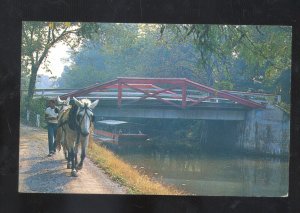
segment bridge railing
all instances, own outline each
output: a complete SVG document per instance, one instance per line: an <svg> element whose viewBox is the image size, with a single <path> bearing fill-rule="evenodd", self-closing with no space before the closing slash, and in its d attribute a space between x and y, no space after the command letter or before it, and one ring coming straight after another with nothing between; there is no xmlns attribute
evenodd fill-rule
<svg viewBox="0 0 300 213"><path fill-rule="evenodd" d="M254 93L248 92L234 91L222 90L222 91L248 99L259 102L268 103L279 103L281 100L281 96L272 94L262 93ZM46 97L53 98L59 96L65 95L71 92L78 91L78 89L35 89L34 94L35 97ZM110 90L108 89L104 91L94 92L89 93L87 96L93 97L94 96L109 97L116 96L117 90L113 88ZM190 98L198 98L205 97L208 93L205 92L199 93L199 90L194 90L190 89L186 91L188 92ZM127 94L128 97L139 97L144 94L141 92L135 92L128 88L123 88L124 96L125 98ZM170 93L159 94L165 97L170 98L174 97L174 94ZM213 102L218 102L218 100L225 101L229 99L222 98L212 98ZM174 89L173 91L177 94L181 92L181 89ZM155 88L149 88L148 91L152 91L154 92L158 90ZM28 90L21 90L22 93L27 93Z"/></svg>
<svg viewBox="0 0 300 213"><path fill-rule="evenodd" d="M58 96L64 95L73 91L77 91L79 89L72 89L56 88L52 89L48 88L38 88L40 89L35 89L33 94L35 98L43 97L50 98L54 98ZM23 90L25 89L21 90L21 95L27 94L28 90Z"/></svg>
<svg viewBox="0 0 300 213"><path fill-rule="evenodd" d="M221 91L227 92L231 94L239 96L244 98L247 99L262 103L266 103L277 104L281 102L281 95L272 94L268 93L263 93L251 92L233 91L227 90L223 90Z"/></svg>

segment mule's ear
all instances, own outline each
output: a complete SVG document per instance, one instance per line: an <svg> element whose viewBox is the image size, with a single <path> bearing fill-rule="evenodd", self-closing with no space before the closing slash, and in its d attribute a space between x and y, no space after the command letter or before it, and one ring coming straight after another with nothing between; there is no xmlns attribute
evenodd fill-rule
<svg viewBox="0 0 300 213"><path fill-rule="evenodd" d="M67 104L65 105L69 105L70 99L70 97L68 97L65 102Z"/></svg>
<svg viewBox="0 0 300 213"><path fill-rule="evenodd" d="M79 107L84 107L84 105L74 97L73 97L75 104Z"/></svg>
<svg viewBox="0 0 300 213"><path fill-rule="evenodd" d="M64 104L64 101L61 100L59 96L57 96L57 101L58 105L60 105Z"/></svg>
<svg viewBox="0 0 300 213"><path fill-rule="evenodd" d="M92 109L94 109L97 105L99 102L99 100L94 101L92 104L91 104L89 108Z"/></svg>

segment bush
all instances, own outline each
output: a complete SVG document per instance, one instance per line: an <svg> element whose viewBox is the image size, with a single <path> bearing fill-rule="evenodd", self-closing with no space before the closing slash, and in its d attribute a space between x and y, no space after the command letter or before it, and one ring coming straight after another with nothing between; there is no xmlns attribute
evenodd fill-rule
<svg viewBox="0 0 300 213"><path fill-rule="evenodd" d="M40 117L40 127L46 127L46 123L44 120L44 116L46 107L47 99L43 97L41 98L34 99L30 102L29 109L30 114L29 117L29 121L27 121L27 117L26 102L26 96L25 96L21 98L20 111L20 118L21 122L25 123L28 125L32 126L36 126L36 118L39 113Z"/></svg>

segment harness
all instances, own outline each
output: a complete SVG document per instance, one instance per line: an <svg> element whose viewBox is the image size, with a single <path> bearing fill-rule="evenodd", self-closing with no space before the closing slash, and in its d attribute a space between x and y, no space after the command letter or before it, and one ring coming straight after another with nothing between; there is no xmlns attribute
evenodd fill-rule
<svg viewBox="0 0 300 213"><path fill-rule="evenodd" d="M70 111L68 121L69 128L75 131L77 131L78 128L76 120L77 110L78 112L78 106L74 105L73 105Z"/></svg>
<svg viewBox="0 0 300 213"><path fill-rule="evenodd" d="M81 123L82 123L85 116L88 116L90 123L94 122L94 117L93 115L89 115L88 111L92 112L92 110L85 105L82 109L81 107L78 111L78 107L75 105L73 105L71 109L65 112L66 113L68 113L68 115L66 118L66 119L61 118L59 124L58 123L58 128L61 126L64 132L65 130L63 127L66 124L68 124L69 128L74 131L76 131L77 136L76 137L76 144L79 144L80 135L81 135L85 137L87 136L87 134L82 132L81 127L80 129ZM84 112L81 118L79 114L82 112Z"/></svg>
<svg viewBox="0 0 300 213"><path fill-rule="evenodd" d="M77 119L76 117L78 124L76 125L80 128L80 126L85 116L89 116L88 117L90 121L90 125L93 121L94 123L94 118L93 114L92 116L89 115L87 111L90 111L92 114L92 110L86 106L82 109L80 110L79 111L77 115ZM81 119L80 121L79 112L80 114L83 110L84 112L84 113ZM81 130L82 129L80 129L80 133L83 135L85 135Z"/></svg>

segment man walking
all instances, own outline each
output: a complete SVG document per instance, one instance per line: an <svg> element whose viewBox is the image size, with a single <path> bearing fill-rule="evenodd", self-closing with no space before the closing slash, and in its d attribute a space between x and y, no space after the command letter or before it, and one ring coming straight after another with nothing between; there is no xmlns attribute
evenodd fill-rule
<svg viewBox="0 0 300 213"><path fill-rule="evenodd" d="M45 111L45 118L47 123L48 129L48 139L49 153L48 155L49 157L55 154L56 146L56 144L55 140L57 128L58 122L58 112L59 112L58 108L56 108L54 99L49 101L49 106Z"/></svg>

